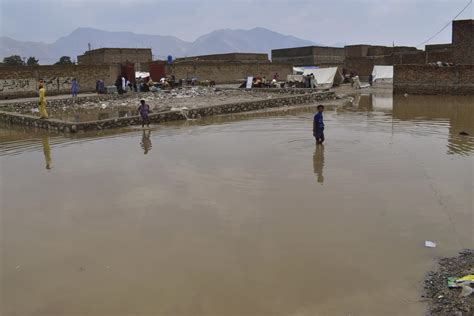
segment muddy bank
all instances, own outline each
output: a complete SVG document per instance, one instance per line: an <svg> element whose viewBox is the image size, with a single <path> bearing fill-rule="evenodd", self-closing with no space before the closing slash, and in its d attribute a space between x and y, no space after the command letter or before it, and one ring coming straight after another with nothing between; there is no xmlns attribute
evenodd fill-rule
<svg viewBox="0 0 474 316"><path fill-rule="evenodd" d="M474 250L470 250L465 250L456 257L441 258L439 262L437 270L428 273L424 282L425 290L422 298L429 299L429 315L441 316L448 315L455 315L459 316L474 315L474 294L464 297L460 296L461 288L448 288L448 278L453 277L460 278L470 274L474 274Z"/></svg>

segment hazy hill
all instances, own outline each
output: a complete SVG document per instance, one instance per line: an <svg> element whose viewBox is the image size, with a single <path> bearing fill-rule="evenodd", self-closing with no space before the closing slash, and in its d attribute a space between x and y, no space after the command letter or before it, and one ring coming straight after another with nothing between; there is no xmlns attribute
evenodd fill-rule
<svg viewBox="0 0 474 316"><path fill-rule="evenodd" d="M256 28L249 30L235 30L227 29L214 31L200 37L193 42L187 42L172 36L148 35L129 32L112 32L89 28L78 28L70 34L60 38L52 44L37 42L22 42L6 37L0 37L0 58L16 54L25 57L34 56L40 60L40 64L51 64L57 61L63 55L70 56L75 60L86 51L90 42L92 48L111 47L121 47L125 48L146 47L151 48L155 58L165 59L169 55L177 57L191 56L205 54L233 52L253 52L270 53L271 49L312 45L312 42L291 36L285 35L263 28Z"/></svg>

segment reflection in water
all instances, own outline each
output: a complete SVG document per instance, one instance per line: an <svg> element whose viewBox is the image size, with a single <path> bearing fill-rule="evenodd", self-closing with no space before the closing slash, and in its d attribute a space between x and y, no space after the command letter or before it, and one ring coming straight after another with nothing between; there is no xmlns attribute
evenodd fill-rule
<svg viewBox="0 0 474 316"><path fill-rule="evenodd" d="M317 176L317 182L323 184L324 180L323 172L324 166L324 146L325 145L321 144L320 145L316 145L315 151L313 157L313 164L314 172Z"/></svg>
<svg viewBox="0 0 474 316"><path fill-rule="evenodd" d="M140 144L143 150L144 150L144 154L146 155L152 147L151 138L150 140L151 132L150 130L147 131L143 130L142 139Z"/></svg>
<svg viewBox="0 0 474 316"><path fill-rule="evenodd" d="M42 145L45 159L46 167L48 170L52 168L51 165L51 151L49 142L49 138L47 135L43 135L45 136L42 136Z"/></svg>
<svg viewBox="0 0 474 316"><path fill-rule="evenodd" d="M407 97L396 95L394 97L393 118L401 120L409 120L414 121L416 125L423 125L429 127L428 121L434 128L445 120L449 121L448 150L448 154L455 154L468 155L474 151L474 137L470 136L463 136L459 133L465 131L470 135L474 135L474 108L472 105L473 100L472 97L462 96L411 96Z"/></svg>

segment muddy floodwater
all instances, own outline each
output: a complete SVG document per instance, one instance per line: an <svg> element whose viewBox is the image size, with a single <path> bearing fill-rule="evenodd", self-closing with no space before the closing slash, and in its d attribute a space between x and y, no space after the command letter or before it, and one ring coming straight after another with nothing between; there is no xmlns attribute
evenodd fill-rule
<svg viewBox="0 0 474 316"><path fill-rule="evenodd" d="M316 147L311 133L313 108L218 117L203 120L157 125L144 132L139 128L67 136L4 126L0 128L1 149L1 277L0 314L5 315L289 315L424 315L427 304L420 299L424 274L433 267L439 256L454 255L464 248L473 248L473 193L474 137L458 135L462 131L474 136L474 97L392 97L388 95L370 95L355 98L352 105L326 108L326 144ZM436 248L423 247L426 240L436 242Z"/></svg>

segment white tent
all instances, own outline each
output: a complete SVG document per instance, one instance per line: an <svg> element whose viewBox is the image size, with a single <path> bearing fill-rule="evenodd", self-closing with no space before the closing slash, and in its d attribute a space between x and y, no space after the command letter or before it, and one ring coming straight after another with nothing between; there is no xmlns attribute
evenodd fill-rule
<svg viewBox="0 0 474 316"><path fill-rule="evenodd" d="M393 82L393 66L385 66L375 65L372 72L373 80L374 83L379 82Z"/></svg>
<svg viewBox="0 0 474 316"><path fill-rule="evenodd" d="M336 74L340 76L340 74L337 67L331 67L329 68L306 69L305 69L303 73L303 76L311 75L312 73L315 77L316 81L316 87L319 88L328 89L332 87L336 78Z"/></svg>

